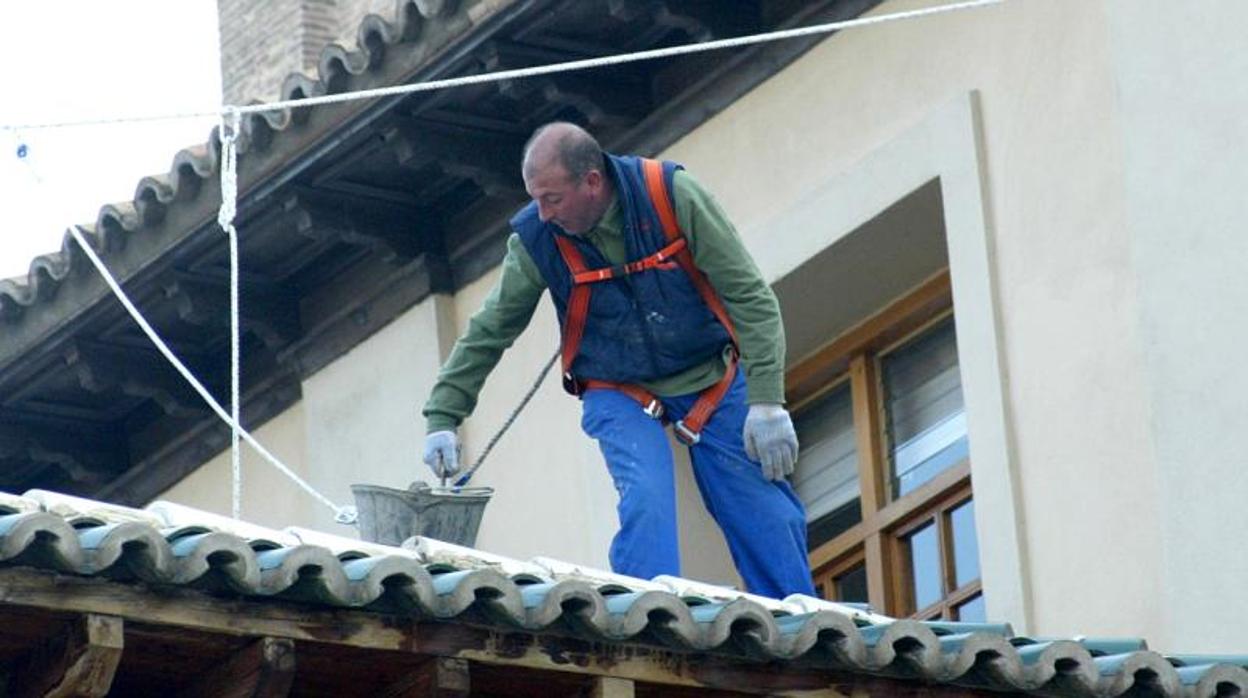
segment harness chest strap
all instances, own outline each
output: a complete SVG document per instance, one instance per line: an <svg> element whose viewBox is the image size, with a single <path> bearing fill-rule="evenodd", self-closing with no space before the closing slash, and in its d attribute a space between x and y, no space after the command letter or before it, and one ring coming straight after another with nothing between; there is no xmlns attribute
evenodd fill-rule
<svg viewBox="0 0 1248 698"><path fill-rule="evenodd" d="M658 215L668 244L661 250L640 260L599 269L589 269L580 252L572 241L562 236L554 236L557 246L573 277L561 344L561 362L565 390L576 395L590 389L613 389L621 391L639 403L648 415L657 419L663 415L662 403L642 386L595 380L577 381L571 370L582 340L588 313L591 284L655 268L665 268L674 262L683 268L701 297L729 334L734 350L723 377L714 385L704 390L684 418L674 423L675 435L689 446L699 441L701 429L711 417L731 385L736 375L738 351L735 328L722 302L704 273L696 267L686 241L680 231L676 216L664 182L662 165L658 160L646 159L642 161L644 178L648 193Z"/></svg>

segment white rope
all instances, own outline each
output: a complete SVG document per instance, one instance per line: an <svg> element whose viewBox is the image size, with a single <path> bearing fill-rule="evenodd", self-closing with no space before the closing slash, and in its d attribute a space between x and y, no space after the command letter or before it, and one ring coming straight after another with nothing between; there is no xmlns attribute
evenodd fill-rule
<svg viewBox="0 0 1248 698"><path fill-rule="evenodd" d="M255 449L262 457L310 495L333 510L339 523L353 523L355 519L354 507L336 505L283 463L235 421L164 342L134 305L82 235L77 226L70 226L68 230L88 258L99 272L115 295L138 325L166 358L218 416L233 428L237 428L240 437Z"/></svg>
<svg viewBox="0 0 1248 698"><path fill-rule="evenodd" d="M231 108L221 120L220 130L221 154L220 172L222 201L218 215L218 223L228 237L230 277L230 358L232 507L233 518L241 520L242 485L241 456L239 440L240 417L240 332L238 236L233 221L236 215L237 195L237 151L236 144L240 123L240 114Z"/></svg>
<svg viewBox="0 0 1248 698"><path fill-rule="evenodd" d="M6 129L43 129L90 125L180 119L216 117L235 111L240 114L251 114L430 91L483 83L526 78L557 73L577 71L641 61L758 44L816 35L957 11L973 9L1001 3L1006 0L969 0L925 8L705 42L508 70L409 84L236 107L225 107L216 112L189 112L92 120L52 122L0 127Z"/></svg>

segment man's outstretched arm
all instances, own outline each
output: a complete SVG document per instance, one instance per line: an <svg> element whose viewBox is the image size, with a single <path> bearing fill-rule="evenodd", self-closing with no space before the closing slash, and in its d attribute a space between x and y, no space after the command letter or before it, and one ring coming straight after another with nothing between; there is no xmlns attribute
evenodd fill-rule
<svg viewBox="0 0 1248 698"><path fill-rule="evenodd" d="M437 474L452 474L459 466L452 453L458 446L453 432L463 420L473 412L482 386L504 352L526 328L546 287L535 265L517 236L513 234L509 239L500 277L480 308L472 317L466 331L456 342L441 370L423 410L428 435L441 434L440 438L426 443L426 460ZM431 458L440 459L441 465L429 462ZM438 452L431 455L430 448Z"/></svg>

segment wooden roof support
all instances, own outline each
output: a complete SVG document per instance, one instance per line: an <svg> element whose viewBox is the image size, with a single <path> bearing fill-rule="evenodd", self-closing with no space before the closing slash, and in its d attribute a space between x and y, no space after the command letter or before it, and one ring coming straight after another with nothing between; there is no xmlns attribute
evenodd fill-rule
<svg viewBox="0 0 1248 698"><path fill-rule="evenodd" d="M293 640L284 638L264 637L240 649L227 660L198 678L182 696L194 698L277 698L286 696L290 693L295 673L295 648Z"/></svg>
<svg viewBox="0 0 1248 698"><path fill-rule="evenodd" d="M471 686L469 664L466 660L442 657L435 657L407 676L394 683L379 694L377 698L421 698L425 697L446 698L460 698L470 695Z"/></svg>
<svg viewBox="0 0 1248 698"><path fill-rule="evenodd" d="M599 676L592 682L590 694L591 698L635 698L635 684L632 680Z"/></svg>
<svg viewBox="0 0 1248 698"><path fill-rule="evenodd" d="M8 695L20 698L37 696L78 697L100 697L108 693L123 650L123 621L120 617L92 614L85 614L70 624L65 631L51 638L42 646L32 651L23 665L13 673L13 684Z"/></svg>
<svg viewBox="0 0 1248 698"><path fill-rule="evenodd" d="M120 656L121 618L165 629L172 635L186 629L233 637L265 638L234 656L221 671L220 685L207 678L197 682L212 695L220 695L226 678L269 667L270 675L293 676L293 650L282 660L272 654L275 648L309 644L331 653L335 646L365 651L379 662L405 657L407 661L424 656L417 672L390 685L388 696L422 695L417 688L433 684L442 696L468 695L469 668L516 668L566 676L579 675L603 697L628 696L632 681L682 696L694 689L731 692L735 694L792 695L832 689L844 695L896 695L976 695L974 691L933 686L780 662L764 662L710 653L693 653L641 644L603 642L545 633L537 634L455 622L432 622L410 617L357 610L317 608L276 599L260 600L217 597L194 589L146 587L26 568L0 568L0 622L4 622L4 609L24 607L62 613L86 613L98 627L103 619L113 622L116 655ZM227 695L285 695L258 692L234 692ZM98 693L67 693L71 695L102 695Z"/></svg>
<svg viewBox="0 0 1248 698"><path fill-rule="evenodd" d="M191 416L207 412L202 400L175 370L153 349L128 347L83 340L77 340L64 350L63 354L66 367L75 373L82 389L90 393L103 394L119 392L126 395L154 400L167 414L180 417Z"/></svg>

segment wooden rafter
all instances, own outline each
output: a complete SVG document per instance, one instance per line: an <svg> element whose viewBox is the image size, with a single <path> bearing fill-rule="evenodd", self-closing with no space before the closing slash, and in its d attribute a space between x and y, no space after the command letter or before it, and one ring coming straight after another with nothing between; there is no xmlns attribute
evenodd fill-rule
<svg viewBox="0 0 1248 698"><path fill-rule="evenodd" d="M293 641L287 638L262 637L233 654L228 660L216 666L195 680L190 689L180 694L180 698L279 698L289 694L296 670L295 646Z"/></svg>
<svg viewBox="0 0 1248 698"><path fill-rule="evenodd" d="M377 698L457 698L470 695L471 687L469 664L466 660L452 658L438 657L431 659L378 694Z"/></svg>
<svg viewBox="0 0 1248 698"><path fill-rule="evenodd" d="M93 697L107 695L123 651L123 620L118 617L88 613L71 622L65 631L52 637L41 646L33 649L13 674L9 695L19 698L40 696L75 697Z"/></svg>

